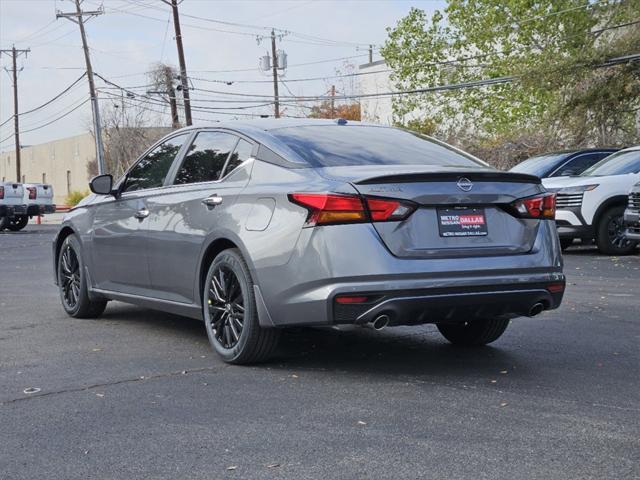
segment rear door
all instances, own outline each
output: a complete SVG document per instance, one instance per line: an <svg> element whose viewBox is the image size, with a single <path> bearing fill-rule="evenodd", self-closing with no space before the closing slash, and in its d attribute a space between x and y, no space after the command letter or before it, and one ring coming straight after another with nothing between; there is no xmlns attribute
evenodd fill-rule
<svg viewBox="0 0 640 480"><path fill-rule="evenodd" d="M148 246L149 202L164 191L166 179L174 160L179 153L190 133L183 133L167 139L149 151L129 170L120 189L122 194L117 198L105 196L104 201L95 207L92 237L92 280L97 287L102 289L145 296L152 296L147 257Z"/></svg>
<svg viewBox="0 0 640 480"><path fill-rule="evenodd" d="M18 183L0 183L0 188L2 188L0 199L0 204L5 205L24 205L23 196L23 186Z"/></svg>
<svg viewBox="0 0 640 480"><path fill-rule="evenodd" d="M205 240L210 233L225 226L238 226L238 219L233 219L232 208L238 194L246 185L249 178L250 159L254 146L252 142L227 131L205 130L197 133L190 144L182 161L173 172L170 186L160 195L154 196L148 203L150 213L148 253L150 278L155 294L162 299L184 303L194 303L198 293L194 290L200 260Z"/></svg>

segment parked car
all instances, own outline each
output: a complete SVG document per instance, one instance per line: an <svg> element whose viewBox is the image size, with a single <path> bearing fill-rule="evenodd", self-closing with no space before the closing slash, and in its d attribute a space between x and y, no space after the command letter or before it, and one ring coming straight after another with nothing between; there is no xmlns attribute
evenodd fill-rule
<svg viewBox="0 0 640 480"><path fill-rule="evenodd" d="M99 317L109 300L119 300L204 320L211 346L229 363L250 363L266 359L274 351L281 328L293 326L370 325L379 330L387 326L435 323L444 337L454 344L481 345L499 339L513 317L534 315L559 306L566 286L554 217L556 196L545 191L538 177L497 171L478 159L441 142L410 131L341 120L261 120L256 122L220 124L211 128L189 128L176 131L155 144L114 184L111 175L96 176L89 185L93 193L67 215L53 244L55 276L64 310L73 317Z"/></svg>
<svg viewBox="0 0 640 480"><path fill-rule="evenodd" d="M549 153L542 155L532 157L524 161L513 167L510 171L520 173L525 173L537 176L541 178L568 176L577 176L606 157L619 150L616 148L602 148L598 149L591 149L571 150Z"/></svg>
<svg viewBox="0 0 640 480"><path fill-rule="evenodd" d="M561 242L563 248L567 248L577 238L587 241L595 240L600 252L605 254L618 255L630 254L635 250L637 243L625 237L624 233L623 216L631 187L640 180L640 146L622 150L609 156L577 177L567 177L544 179L543 183L547 190L557 193L557 208L556 221Z"/></svg>
<svg viewBox="0 0 640 480"><path fill-rule="evenodd" d="M15 231L21 229L21 218L27 214L27 208L23 201L23 187L20 183L6 182L0 182L0 231L7 229Z"/></svg>
<svg viewBox="0 0 640 480"><path fill-rule="evenodd" d="M626 228L625 237L629 240L637 242L640 242L640 182L634 186L629 194L628 204L624 214L624 221Z"/></svg>

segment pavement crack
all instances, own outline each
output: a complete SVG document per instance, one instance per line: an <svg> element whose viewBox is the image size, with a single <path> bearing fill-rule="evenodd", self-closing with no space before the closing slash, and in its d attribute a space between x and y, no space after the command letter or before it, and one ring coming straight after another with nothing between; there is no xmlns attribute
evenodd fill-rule
<svg viewBox="0 0 640 480"><path fill-rule="evenodd" d="M111 381L112 382L99 383L83 386L44 392L16 398L0 402L2 406L16 403L38 398L51 396L55 395L88 391L95 389L131 383L140 382L156 379L166 378L204 372L217 373L221 370L228 367L226 364L214 367L204 367L186 370L186 369L176 371L154 374L150 375Z"/></svg>

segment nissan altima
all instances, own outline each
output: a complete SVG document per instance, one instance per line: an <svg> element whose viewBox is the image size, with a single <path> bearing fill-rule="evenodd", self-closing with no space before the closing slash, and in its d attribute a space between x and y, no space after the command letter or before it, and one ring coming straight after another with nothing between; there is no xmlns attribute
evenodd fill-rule
<svg viewBox="0 0 640 480"><path fill-rule="evenodd" d="M227 363L262 362L274 353L281 330L293 326L369 325L376 328L433 323L450 343L461 345L483 345L498 340L514 317L535 315L559 306L565 289L561 252L555 222L555 194L546 192L536 176L497 171L479 159L432 138L407 130L340 120L277 120L221 123L211 128L188 127L171 133L147 150L117 182L109 175L94 176L89 185L93 193L67 214L53 243L54 272L63 308L71 317L99 317L111 299L203 320L211 345Z"/></svg>

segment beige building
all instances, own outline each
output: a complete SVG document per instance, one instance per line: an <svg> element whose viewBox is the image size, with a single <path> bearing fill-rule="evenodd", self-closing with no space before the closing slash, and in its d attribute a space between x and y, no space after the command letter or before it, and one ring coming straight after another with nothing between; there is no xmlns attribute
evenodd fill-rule
<svg viewBox="0 0 640 480"><path fill-rule="evenodd" d="M53 185L54 201L57 205L65 205L67 195L74 191L87 191L90 175L88 165L96 160L95 142L91 133L87 133L42 144L24 147L21 151L21 183L47 183ZM5 181L16 181L16 166L15 151L0 152L0 180ZM166 128L146 128L137 130L142 132L136 143L144 143L136 148L137 152L141 151L170 130ZM110 136L108 129L103 136L107 143ZM130 161L136 158L137 154L132 154Z"/></svg>
<svg viewBox="0 0 640 480"><path fill-rule="evenodd" d="M96 158L94 137L89 133L83 134L38 145L23 147L21 151L21 183L47 183L53 185L54 197L54 203L61 205L65 203L66 196L72 191L84 191L88 189L88 172L87 165ZM0 178L4 181L16 181L16 164L15 151L0 153Z"/></svg>

